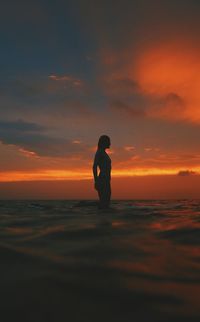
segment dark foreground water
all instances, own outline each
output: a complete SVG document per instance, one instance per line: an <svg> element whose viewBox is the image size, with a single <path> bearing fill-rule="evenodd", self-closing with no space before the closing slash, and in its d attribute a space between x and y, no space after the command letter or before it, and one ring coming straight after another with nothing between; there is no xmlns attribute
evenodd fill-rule
<svg viewBox="0 0 200 322"><path fill-rule="evenodd" d="M185 321L189 322L200 321L200 201L113 201L113 212L100 212L94 203L73 201L0 201L0 321L50 322L75 321L100 322L104 321L117 322L132 322L155 321L165 322Z"/></svg>

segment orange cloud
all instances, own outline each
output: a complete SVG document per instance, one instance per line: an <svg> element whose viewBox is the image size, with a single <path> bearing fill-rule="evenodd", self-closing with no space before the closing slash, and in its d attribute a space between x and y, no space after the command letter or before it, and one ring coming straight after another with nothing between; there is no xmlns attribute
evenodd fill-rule
<svg viewBox="0 0 200 322"><path fill-rule="evenodd" d="M113 175L120 176L131 176L158 175L175 175L180 172L191 171L196 173L200 173L200 154L196 153L187 153L183 151L178 150L173 152L165 151L154 146L154 147L149 146L143 148L137 147L133 150L126 149L126 145L123 149L118 148L112 158L113 164Z"/></svg>
<svg viewBox="0 0 200 322"><path fill-rule="evenodd" d="M153 98L155 97L161 99L147 110L147 115L151 117L158 117L171 120L186 120L200 123L200 111L199 107L200 101L200 59L199 61L200 51L194 48L188 43L181 43L177 42L167 43L155 45L151 48L145 50L139 54L130 71L130 77L136 77L144 94L148 95Z"/></svg>
<svg viewBox="0 0 200 322"><path fill-rule="evenodd" d="M178 34L176 39L167 39L163 42L154 42L151 44L147 43L137 47L137 51L131 44L127 48L123 48L117 52L108 48L103 50L100 55L101 61L103 67L101 76L102 86L106 94L111 101L110 106L116 112L123 113L133 118L138 117L160 118L170 121L179 121L179 120L200 123L200 111L199 107L200 103L200 48L194 45L191 41L185 40L179 40Z"/></svg>
<svg viewBox="0 0 200 322"><path fill-rule="evenodd" d="M131 152L135 150L135 147L133 146L125 146L124 149L126 151Z"/></svg>

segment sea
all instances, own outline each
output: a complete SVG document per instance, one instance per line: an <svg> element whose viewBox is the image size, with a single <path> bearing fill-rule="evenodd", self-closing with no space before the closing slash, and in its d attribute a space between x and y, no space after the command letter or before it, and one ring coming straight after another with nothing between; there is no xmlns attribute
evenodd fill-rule
<svg viewBox="0 0 200 322"><path fill-rule="evenodd" d="M0 200L0 321L51 322L100 322L104 321L115 322L141 322L145 321L162 322L200 322L200 200L113 200L110 210L99 210L96 201L88 200L9 200L5 201Z"/></svg>

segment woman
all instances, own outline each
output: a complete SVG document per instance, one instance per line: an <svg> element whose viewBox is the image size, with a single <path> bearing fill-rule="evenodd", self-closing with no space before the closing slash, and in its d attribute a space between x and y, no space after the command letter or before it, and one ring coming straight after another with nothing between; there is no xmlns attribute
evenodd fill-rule
<svg viewBox="0 0 200 322"><path fill-rule="evenodd" d="M105 150L109 148L111 144L110 139L107 135L102 135L99 139L98 144L98 148L95 155L93 167L93 172L95 184L95 188L98 192L99 198L99 207L100 209L104 209L109 208L111 195L111 187L110 183L111 177L111 160L109 156L106 152ZM98 166L100 171L98 175Z"/></svg>

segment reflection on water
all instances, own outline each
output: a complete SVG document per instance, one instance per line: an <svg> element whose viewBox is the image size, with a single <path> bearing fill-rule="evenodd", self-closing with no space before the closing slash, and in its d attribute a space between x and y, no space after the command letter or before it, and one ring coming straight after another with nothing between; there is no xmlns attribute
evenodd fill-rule
<svg viewBox="0 0 200 322"><path fill-rule="evenodd" d="M23 321L71 321L146 321L150 318L154 321L199 321L200 315L200 201L196 200L160 201L133 201L113 201L113 210L108 212L99 211L94 202L60 201L0 201L1 228L0 232L1 270L2 281L1 286L4 296L0 305L3 321L12 321L18 313Z"/></svg>

